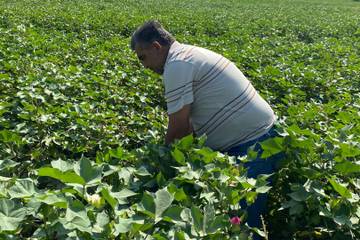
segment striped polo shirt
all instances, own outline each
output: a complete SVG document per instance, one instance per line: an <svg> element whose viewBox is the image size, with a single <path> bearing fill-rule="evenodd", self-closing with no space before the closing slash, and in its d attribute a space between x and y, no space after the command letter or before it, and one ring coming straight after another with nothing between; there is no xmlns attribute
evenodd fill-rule
<svg viewBox="0 0 360 240"><path fill-rule="evenodd" d="M230 61L224 57L216 53L206 49L194 46L183 44L176 41L171 45L164 67L163 81L165 88L165 96L168 114L172 114L180 110L184 105L191 104L191 119L196 136L207 135L206 145L215 150L225 151L235 146L252 140L266 133L272 126L275 120L275 116L273 111L269 105L257 92L252 85L238 68Z"/></svg>

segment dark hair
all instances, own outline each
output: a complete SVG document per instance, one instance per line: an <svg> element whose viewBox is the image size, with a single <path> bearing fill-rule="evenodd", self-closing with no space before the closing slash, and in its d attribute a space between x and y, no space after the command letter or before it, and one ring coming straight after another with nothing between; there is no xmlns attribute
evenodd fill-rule
<svg viewBox="0 0 360 240"><path fill-rule="evenodd" d="M131 49L135 51L135 48L136 44L140 43L146 45L150 45L152 42L157 41L162 45L165 46L171 45L175 40L175 39L169 32L165 30L159 22L155 20L151 20L146 22L136 30L133 34L131 38Z"/></svg>

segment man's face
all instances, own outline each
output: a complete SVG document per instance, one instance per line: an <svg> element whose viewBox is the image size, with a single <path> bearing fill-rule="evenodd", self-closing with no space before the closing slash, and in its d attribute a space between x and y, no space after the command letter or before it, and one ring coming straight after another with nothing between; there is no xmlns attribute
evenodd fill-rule
<svg viewBox="0 0 360 240"><path fill-rule="evenodd" d="M163 74L164 68L165 59L164 54L164 48L156 41L151 44L150 45L145 47L141 44L137 44L135 47L135 51L140 61L145 68L148 68L153 71L159 74Z"/></svg>

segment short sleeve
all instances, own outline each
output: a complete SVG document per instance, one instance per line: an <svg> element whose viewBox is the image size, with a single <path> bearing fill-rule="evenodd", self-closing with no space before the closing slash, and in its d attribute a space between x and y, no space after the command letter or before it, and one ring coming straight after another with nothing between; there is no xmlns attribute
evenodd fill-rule
<svg viewBox="0 0 360 240"><path fill-rule="evenodd" d="M167 104L167 111L169 115L178 111L182 109L186 105L192 103L194 99L193 94L193 86L194 72L194 68L192 64L187 62L176 61L168 64L165 68L163 78L165 89L165 97Z"/></svg>

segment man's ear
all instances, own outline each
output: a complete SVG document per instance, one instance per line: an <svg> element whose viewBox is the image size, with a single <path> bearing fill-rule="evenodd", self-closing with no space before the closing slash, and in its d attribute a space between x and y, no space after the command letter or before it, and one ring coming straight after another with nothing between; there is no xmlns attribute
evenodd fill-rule
<svg viewBox="0 0 360 240"><path fill-rule="evenodd" d="M153 47L158 50L162 48L162 46L158 41L154 41L152 44Z"/></svg>

